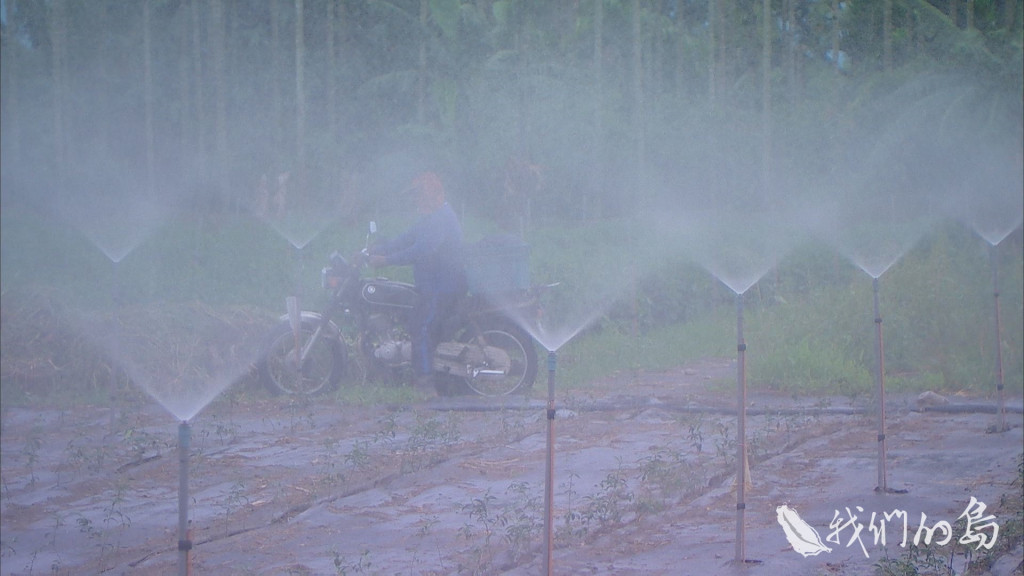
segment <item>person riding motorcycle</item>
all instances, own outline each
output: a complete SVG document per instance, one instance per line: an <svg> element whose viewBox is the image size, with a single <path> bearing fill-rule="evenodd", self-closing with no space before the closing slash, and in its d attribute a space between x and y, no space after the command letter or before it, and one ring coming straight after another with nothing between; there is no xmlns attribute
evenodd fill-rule
<svg viewBox="0 0 1024 576"><path fill-rule="evenodd" d="M429 392L436 390L433 375L433 357L441 336L443 321L454 312L459 299L467 290L465 271L463 262L462 229L455 212L446 201L444 187L439 177L432 171L417 176L406 192L413 195L419 218L410 229L395 239L369 247L368 264L373 267L411 265L419 299L410 315L408 327L412 341L412 361L416 376L414 386Z"/></svg>

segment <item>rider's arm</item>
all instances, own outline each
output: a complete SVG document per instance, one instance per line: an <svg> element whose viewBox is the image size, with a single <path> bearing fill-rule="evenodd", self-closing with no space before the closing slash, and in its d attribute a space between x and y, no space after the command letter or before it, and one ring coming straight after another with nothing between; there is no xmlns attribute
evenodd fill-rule
<svg viewBox="0 0 1024 576"><path fill-rule="evenodd" d="M445 238L445 231L437 213L420 220L405 234L397 239L388 246L389 250L385 253L388 265L410 265L415 263L426 256L437 252Z"/></svg>
<svg viewBox="0 0 1024 576"><path fill-rule="evenodd" d="M403 251L415 244L415 226L394 239L370 246L368 250L369 255L384 258L385 261L380 263L380 266L396 264L391 258L393 254Z"/></svg>

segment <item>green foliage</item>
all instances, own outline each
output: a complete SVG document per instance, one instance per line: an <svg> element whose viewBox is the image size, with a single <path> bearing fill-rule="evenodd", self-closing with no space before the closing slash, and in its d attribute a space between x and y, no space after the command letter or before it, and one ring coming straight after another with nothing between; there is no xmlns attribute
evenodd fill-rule
<svg viewBox="0 0 1024 576"><path fill-rule="evenodd" d="M845 356L841 350L833 346L830 342L808 336L794 343L769 344L767 349L752 351L751 371L755 380L771 388L796 393L814 393L829 392L852 396L868 393L873 379L866 366Z"/></svg>
<svg viewBox="0 0 1024 576"><path fill-rule="evenodd" d="M300 252L262 223L242 218L200 221L172 217L115 267L83 236L29 211L2 211L3 375L5 401L29 401L48 390L62 390L64 398L101 401L113 379L127 389L100 349L75 331L74 319L115 308L115 298L123 310L164 309L198 302L212 310L249 308L243 315L254 323L269 322L283 311L283 298L300 290L308 308L320 306L319 267L333 249L349 256L364 245L365 224L329 226ZM598 297L611 290L616 297L589 326L559 350L559 386L574 387L617 373L666 369L703 357L728 357L736 353L736 296L712 275L678 257L646 258L634 224L622 220L537 227L530 235L532 282L562 282L545 296L544 305L554 318L606 302ZM960 225L937 226L878 280L888 387L909 392L926 389L992 394L995 387L995 330L990 247ZM863 394L870 390L876 369L872 279L820 244L798 248L743 295L748 377L752 385L798 393ZM1019 229L999 245L1000 343L1006 390L1024 389L1022 378L1022 236ZM414 398L405 388L352 387L339 389L336 399L346 403L408 402ZM409 214L379 217L382 236L394 234L408 224ZM466 216L467 238L478 238L493 231L488 222ZM388 269L381 273L407 279L408 269ZM160 328L166 331L178 324L168 321Z"/></svg>

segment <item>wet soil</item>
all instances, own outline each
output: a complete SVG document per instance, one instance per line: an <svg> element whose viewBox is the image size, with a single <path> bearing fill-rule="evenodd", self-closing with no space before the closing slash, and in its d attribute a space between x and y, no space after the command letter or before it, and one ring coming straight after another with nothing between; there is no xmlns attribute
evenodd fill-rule
<svg viewBox="0 0 1024 576"><path fill-rule="evenodd" d="M1010 398L1009 430L996 432L991 399L951 398L952 403L924 409L914 397L889 396L886 419L885 492L879 492L878 419L869 399L809 397L762 393L748 395L746 430L750 478L739 512L736 484L737 424L734 362L711 359L668 372L614 377L557 397L551 568L555 574L871 574L878 561L906 554L899 516L889 522L885 547L868 528L871 513L906 511L911 542L925 514L927 527L943 520L955 527L952 542L934 549L951 554L964 526L956 523L973 498L986 503L995 523L1008 527L1014 508L999 504L1021 497L1019 458L1024 448L1020 395ZM546 427L545 382L538 382L532 399L441 398L404 406L339 406L336 402L227 394L193 418L188 462L190 566L193 574L294 575L381 574L544 574ZM152 401L133 405L52 410L5 407L2 418L2 565L1 574L173 574L186 554L178 550L179 424ZM818 533L818 555L806 555L794 548L777 519L782 504ZM1008 573L1019 564L1019 548L1000 563ZM965 572L963 556L954 559L957 574Z"/></svg>

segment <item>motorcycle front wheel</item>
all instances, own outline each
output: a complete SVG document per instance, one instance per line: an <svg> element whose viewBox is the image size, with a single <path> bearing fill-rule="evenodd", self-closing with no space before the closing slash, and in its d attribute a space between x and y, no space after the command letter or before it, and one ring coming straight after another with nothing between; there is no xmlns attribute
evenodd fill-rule
<svg viewBox="0 0 1024 576"><path fill-rule="evenodd" d="M345 365L345 353L341 342L336 338L324 333L319 334L311 348L309 344L320 324L311 320L303 320L296 335L287 321L278 324L267 337L260 366L260 377L272 393L290 395L315 395L333 390L342 376ZM299 356L305 357L299 365Z"/></svg>
<svg viewBox="0 0 1024 576"><path fill-rule="evenodd" d="M520 327L504 322L496 322L482 326L478 334L465 333L461 340L466 343L498 348L507 356L507 362L503 355L500 364L500 370L490 370L488 365L475 366L473 370L462 378L466 387L473 392L482 396L501 396L515 393L528 395L538 373L538 362L536 349L531 338Z"/></svg>

